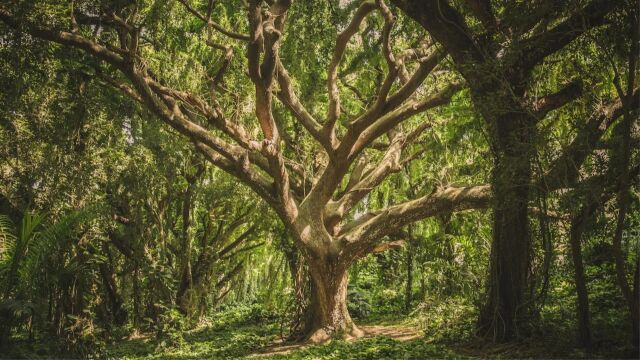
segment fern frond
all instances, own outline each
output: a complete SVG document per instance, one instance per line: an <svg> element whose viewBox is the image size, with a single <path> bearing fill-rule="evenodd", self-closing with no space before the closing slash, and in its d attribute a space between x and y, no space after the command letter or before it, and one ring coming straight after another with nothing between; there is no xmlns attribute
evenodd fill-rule
<svg viewBox="0 0 640 360"><path fill-rule="evenodd" d="M15 245L16 238L14 225L10 218L6 215L0 215L0 265L6 262Z"/></svg>

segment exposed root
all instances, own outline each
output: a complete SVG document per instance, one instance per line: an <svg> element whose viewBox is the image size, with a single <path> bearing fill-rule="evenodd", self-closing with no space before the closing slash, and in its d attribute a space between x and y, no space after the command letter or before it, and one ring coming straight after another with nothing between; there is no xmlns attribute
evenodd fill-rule
<svg viewBox="0 0 640 360"><path fill-rule="evenodd" d="M345 333L341 333L343 339L350 342L363 338L381 336L388 337L401 342L415 340L421 336L419 332L412 328L401 326L392 326L372 325L370 326L352 327L351 331ZM317 329L307 336L303 342L285 342L279 341L266 348L262 349L259 353L251 355L250 357L258 357L278 355L285 355L297 350L301 350L307 347L330 342L332 338L336 338L338 334L335 331L331 337L332 332L325 329Z"/></svg>
<svg viewBox="0 0 640 360"><path fill-rule="evenodd" d="M320 344L328 342L333 338L337 336L342 338L347 341L352 340L363 337L365 334L363 331L354 325L347 331L331 331L331 329L321 328L311 332L307 339L308 342L314 344Z"/></svg>

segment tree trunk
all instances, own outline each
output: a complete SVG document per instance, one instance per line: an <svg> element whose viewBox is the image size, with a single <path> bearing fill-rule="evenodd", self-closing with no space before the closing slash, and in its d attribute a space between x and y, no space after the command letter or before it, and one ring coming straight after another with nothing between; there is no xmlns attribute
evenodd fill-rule
<svg viewBox="0 0 640 360"><path fill-rule="evenodd" d="M176 300L178 307L184 314L188 314L190 306L190 302L186 292L192 288L191 250L191 237L189 231L191 223L191 215L192 199L196 180L201 173L200 172L194 176L185 175L188 185L183 195L182 212L182 231L181 258L180 260L182 269L181 271L180 284L176 296Z"/></svg>
<svg viewBox="0 0 640 360"><path fill-rule="evenodd" d="M581 245L581 240L584 229L585 223L590 215L590 209L585 208L572 222L570 232L570 242L572 255L574 266L574 277L576 285L577 299L577 306L576 311L578 327L579 343L585 348L591 347L591 326L589 308L589 303L584 270Z"/></svg>
<svg viewBox="0 0 640 360"><path fill-rule="evenodd" d="M141 319L140 305L141 299L141 294L139 272L139 267L136 263L135 266L133 276L133 327L136 332L140 329Z"/></svg>
<svg viewBox="0 0 640 360"><path fill-rule="evenodd" d="M314 343L325 342L334 336L359 337L363 335L362 331L357 328L351 318L347 307L348 265L336 258L323 261L309 261L309 268L311 280L311 302L307 313L306 326L307 339Z"/></svg>
<svg viewBox="0 0 640 360"><path fill-rule="evenodd" d="M488 298L484 308L481 312L479 324L479 334L490 337L497 342L508 341L522 335L523 327L529 320L532 299L528 299L530 254L530 237L528 215L529 188L531 177L531 147L528 143L529 131L525 118L508 118L504 121L499 121L494 134L497 138L494 145L495 161L492 177L492 188L495 195L493 214L493 235L490 260L489 277L487 285Z"/></svg>
<svg viewBox="0 0 640 360"><path fill-rule="evenodd" d="M409 242L409 247L406 252L406 266L407 274L405 292L405 312L409 313L411 309L413 290L413 248L412 244L413 242L411 238Z"/></svg>
<svg viewBox="0 0 640 360"><path fill-rule="evenodd" d="M636 258L634 276L633 291L634 299L632 309L632 337L633 335L632 341L635 351L635 356L637 359L640 345L640 258Z"/></svg>
<svg viewBox="0 0 640 360"><path fill-rule="evenodd" d="M124 307L124 301L122 297L118 292L117 286L113 274L113 269L108 265L104 263L100 263L99 268L106 295L108 300L111 319L115 325L121 326L125 324L129 315Z"/></svg>
<svg viewBox="0 0 640 360"><path fill-rule="evenodd" d="M0 321L2 321L3 326L0 327L0 350L5 351L9 351L11 344L11 330L13 326L13 316L12 311L6 308L2 308L0 311Z"/></svg>
<svg viewBox="0 0 640 360"><path fill-rule="evenodd" d="M440 229L438 235L439 237L438 241L442 243L444 247L441 258L445 261L447 265L445 269L445 286L442 292L444 295L449 296L455 292L456 282L454 278L452 269L456 267L455 260L455 249L451 237L452 233L451 218L451 213L437 217Z"/></svg>
<svg viewBox="0 0 640 360"><path fill-rule="evenodd" d="M293 317L289 325L289 335L290 339L298 339L299 336L303 336L306 334L302 334L304 325L304 319L308 303L308 287L309 277L304 265L303 259L299 252L296 248L285 249L285 255L290 272L294 292Z"/></svg>

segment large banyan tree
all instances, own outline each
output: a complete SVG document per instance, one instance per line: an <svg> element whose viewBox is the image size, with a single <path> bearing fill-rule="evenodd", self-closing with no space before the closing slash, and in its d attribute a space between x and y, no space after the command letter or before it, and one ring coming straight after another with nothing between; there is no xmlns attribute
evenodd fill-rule
<svg viewBox="0 0 640 360"><path fill-rule="evenodd" d="M604 24L608 14L622 6L623 0L594 0L581 7L571 7L571 1L497 1L395 0L388 4L383 0L330 2L279 0L219 1L212 0L138 1L9 1L0 6L0 20L21 34L81 50L76 66L118 90L190 140L207 161L237 178L270 206L290 232L309 269L312 290L306 334L313 341L324 341L336 332L360 336L346 307L349 266L408 225L425 218L468 209L493 207L493 242L487 303L480 325L495 335L507 338L517 332L517 322L526 307L531 245L528 222L532 189L548 192L575 185L579 167L603 133L624 113L623 101L637 107L632 89L598 108L564 153L559 155L543 180L533 178L531 166L538 141L536 127L548 113L582 96L580 81L567 81L566 86L547 94L529 94L532 74L539 64L574 40ZM487 127L495 166L489 183L437 187L430 193L377 209L369 208L368 196L386 180L428 150L419 145L425 133L444 120L437 116L438 108L446 107L456 94L467 89ZM361 69L377 60L380 71L374 76ZM326 39L313 37L313 32L332 33L331 46L325 46ZM319 78L315 67L325 67Z"/></svg>

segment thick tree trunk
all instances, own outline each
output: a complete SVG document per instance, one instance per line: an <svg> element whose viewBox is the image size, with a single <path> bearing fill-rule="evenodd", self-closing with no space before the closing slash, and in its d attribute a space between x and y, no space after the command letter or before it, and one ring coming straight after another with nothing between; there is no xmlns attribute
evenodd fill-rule
<svg viewBox="0 0 640 360"><path fill-rule="evenodd" d="M531 177L531 149L528 143L529 133L525 119L512 118L498 123L495 136L499 137L499 143L494 150L496 154L492 180L493 193L495 193L493 215L493 235L490 262L489 277L487 285L488 299L481 312L479 324L479 334L489 337L498 342L511 340L523 334L524 326L529 322L531 303L529 296L530 237L528 215L529 188Z"/></svg>
<svg viewBox="0 0 640 360"><path fill-rule="evenodd" d="M323 261L320 265L318 261L309 261L309 269L311 280L311 302L307 313L306 326L307 339L314 343L324 342L335 336L358 337L363 335L362 331L357 328L351 318L347 307L348 265L337 259Z"/></svg>

